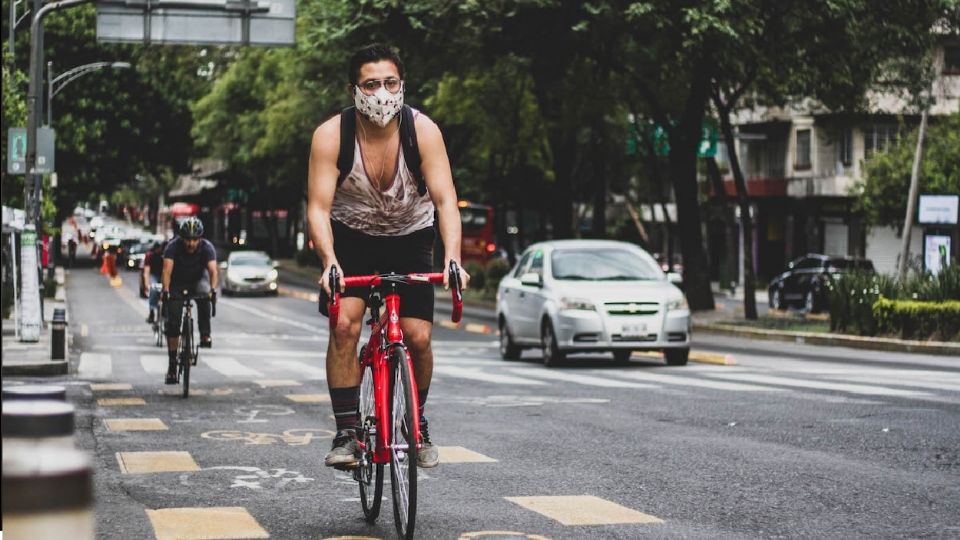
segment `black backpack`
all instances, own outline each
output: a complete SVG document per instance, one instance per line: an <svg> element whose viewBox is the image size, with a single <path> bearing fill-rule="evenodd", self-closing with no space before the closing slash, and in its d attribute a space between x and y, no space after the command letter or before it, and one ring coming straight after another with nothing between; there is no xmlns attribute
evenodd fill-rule
<svg viewBox="0 0 960 540"><path fill-rule="evenodd" d="M417 193L421 196L426 195L426 185L421 169L421 161L414 121L413 110L407 105L403 105L400 114L400 124L399 128L402 152L407 166L417 183ZM340 147L337 162L339 173L337 184L338 189L353 168L356 138L356 126L355 107L351 106L342 110L340 128Z"/></svg>

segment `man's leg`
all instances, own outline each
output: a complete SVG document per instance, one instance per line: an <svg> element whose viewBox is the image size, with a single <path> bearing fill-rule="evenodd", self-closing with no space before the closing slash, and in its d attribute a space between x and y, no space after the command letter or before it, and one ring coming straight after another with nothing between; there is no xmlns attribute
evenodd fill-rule
<svg viewBox="0 0 960 540"><path fill-rule="evenodd" d="M165 384L176 384L177 349L179 344L180 328L182 318L183 300L177 299L171 299L166 302L167 306L166 323L166 331L168 347L168 371L165 380Z"/></svg>
<svg viewBox="0 0 960 540"><path fill-rule="evenodd" d="M212 346L211 331L211 302L208 300L201 300L197 299L195 303L197 308L197 319L200 336L200 347L209 348Z"/></svg>
<svg viewBox="0 0 960 540"><path fill-rule="evenodd" d="M327 381L337 429L332 450L325 456L325 465L347 467L356 465L356 443L354 435L358 421L357 410L360 376L357 349L365 308L364 299L352 297L341 297L340 311L337 325L330 335L326 360Z"/></svg>
<svg viewBox="0 0 960 540"><path fill-rule="evenodd" d="M433 357L431 341L432 335L432 323L426 320L412 317L403 317L400 321L405 343L411 355L418 392L418 405L420 414L422 446L418 455L418 465L425 468L434 467L439 463L438 451L430 439L428 423L424 414L425 406L432 377L433 365Z"/></svg>
<svg viewBox="0 0 960 540"><path fill-rule="evenodd" d="M160 316L156 311L158 306L160 291L153 286L159 281L152 273L149 277L148 287L148 297L149 313L148 322L150 323L154 322L154 318Z"/></svg>

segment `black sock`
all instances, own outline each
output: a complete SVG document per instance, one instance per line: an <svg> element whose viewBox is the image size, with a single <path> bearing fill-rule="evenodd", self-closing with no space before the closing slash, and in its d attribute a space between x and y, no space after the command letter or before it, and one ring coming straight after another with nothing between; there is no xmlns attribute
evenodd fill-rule
<svg viewBox="0 0 960 540"><path fill-rule="evenodd" d="M419 411L421 416L423 416L428 393L429 391L429 387L424 387L426 388L418 389L418 405Z"/></svg>
<svg viewBox="0 0 960 540"><path fill-rule="evenodd" d="M342 388L329 388L332 407L336 422L336 427L338 431L348 429L355 430L358 423L358 411L357 411L359 392L359 386Z"/></svg>
<svg viewBox="0 0 960 540"><path fill-rule="evenodd" d="M177 361L176 355L176 351L168 351L168 371L170 372L174 371Z"/></svg>

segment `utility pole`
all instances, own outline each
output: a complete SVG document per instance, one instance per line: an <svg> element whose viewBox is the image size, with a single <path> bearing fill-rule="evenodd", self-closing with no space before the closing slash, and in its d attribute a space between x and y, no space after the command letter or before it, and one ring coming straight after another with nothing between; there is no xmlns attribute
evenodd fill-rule
<svg viewBox="0 0 960 540"><path fill-rule="evenodd" d="M911 179L907 204L907 208L903 230L898 275L899 279L902 283L907 278L907 265L909 254L912 225L916 209L919 187L919 171L922 158L923 145L928 116L929 106L923 109L918 135L918 139L911 172Z"/></svg>

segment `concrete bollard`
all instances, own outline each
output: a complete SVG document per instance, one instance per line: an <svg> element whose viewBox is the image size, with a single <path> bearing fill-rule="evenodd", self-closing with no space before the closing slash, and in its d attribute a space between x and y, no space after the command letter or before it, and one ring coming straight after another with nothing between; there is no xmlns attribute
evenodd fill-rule
<svg viewBox="0 0 960 540"><path fill-rule="evenodd" d="M2 464L2 521L7 540L93 540L95 527L93 496L93 473L89 460L85 454L74 448L47 447L33 452L8 451L5 443Z"/></svg>
<svg viewBox="0 0 960 540"><path fill-rule="evenodd" d="M32 401L41 400L66 401L66 394L65 387L53 385L21 385L17 386L7 386L2 388L2 399L4 402L11 401Z"/></svg>
<svg viewBox="0 0 960 540"><path fill-rule="evenodd" d="M49 447L66 448L74 448L73 434L75 409L73 405L62 401L42 400L3 401L2 420L2 443L4 459L10 454L20 451L30 452Z"/></svg>
<svg viewBox="0 0 960 540"><path fill-rule="evenodd" d="M53 311L53 315L51 323L51 360L64 360L66 356L66 328L67 324L65 313L65 309L56 307Z"/></svg>

